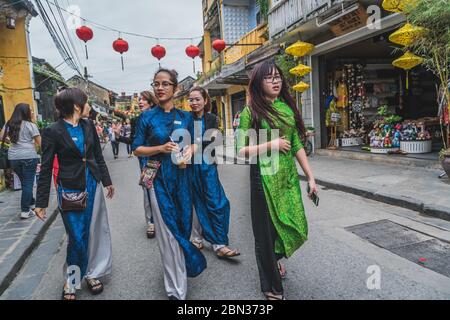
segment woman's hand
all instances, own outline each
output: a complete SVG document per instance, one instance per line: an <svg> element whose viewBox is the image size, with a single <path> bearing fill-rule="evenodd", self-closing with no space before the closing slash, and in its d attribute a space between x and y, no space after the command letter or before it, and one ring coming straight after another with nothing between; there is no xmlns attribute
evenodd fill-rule
<svg viewBox="0 0 450 320"><path fill-rule="evenodd" d="M120 136L122 125L117 125L112 127L113 131L115 134Z"/></svg>
<svg viewBox="0 0 450 320"><path fill-rule="evenodd" d="M179 152L179 148L178 144L171 142L169 142L161 146L161 151L162 153L166 153Z"/></svg>
<svg viewBox="0 0 450 320"><path fill-rule="evenodd" d="M189 163L192 157L194 152L193 148L190 145L186 147L183 153L183 157L185 162L188 163Z"/></svg>
<svg viewBox="0 0 450 320"><path fill-rule="evenodd" d="M316 183L314 179L310 179L308 182L308 183L310 187L310 193L308 195L309 198L312 198L313 194L318 194L318 189Z"/></svg>
<svg viewBox="0 0 450 320"><path fill-rule="evenodd" d="M286 140L286 138L284 137L282 137L271 141L271 147L282 152L286 154L287 153L291 150L291 145L290 141Z"/></svg>
<svg viewBox="0 0 450 320"><path fill-rule="evenodd" d="M113 185L106 187L107 193L106 197L109 199L112 199L115 193L115 189Z"/></svg>
<svg viewBox="0 0 450 320"><path fill-rule="evenodd" d="M41 221L45 221L47 217L46 216L46 208L35 208L34 212L36 215Z"/></svg>

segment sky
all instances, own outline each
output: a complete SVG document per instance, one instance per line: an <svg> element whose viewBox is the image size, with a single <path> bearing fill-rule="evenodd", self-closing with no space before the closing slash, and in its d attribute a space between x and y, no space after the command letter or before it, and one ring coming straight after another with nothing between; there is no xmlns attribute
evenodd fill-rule
<svg viewBox="0 0 450 320"><path fill-rule="evenodd" d="M98 0L58 0L60 7L77 6L80 10L80 16L94 22L127 32L143 34L158 37L201 37L203 33L202 10L202 0L196 0ZM129 94L149 89L154 72L158 69L158 60L152 56L150 51L153 46L157 44L155 40L125 35L121 35L129 44L130 48L128 52L124 54L125 72L121 70L120 54L113 50L112 44L119 36L118 32L102 30L87 23L85 24L94 30L94 38L88 42L89 60L85 59L84 42L78 39L74 30L69 30L76 49L83 65L88 67L89 74L93 76L90 80L118 93L125 92ZM194 76L192 59L186 56L185 48L191 44L198 45L201 39L197 38L193 40L160 40L160 44L164 46L167 52L166 57L161 60L161 66L177 70L180 80L188 76ZM32 18L30 25L30 32L31 52L33 56L45 59L56 68L63 60L40 17ZM76 73L68 65L64 64L57 68L66 80ZM196 70L201 70L201 58L195 58ZM69 16L65 13L69 28L73 25ZM45 6L50 16L51 12Z"/></svg>

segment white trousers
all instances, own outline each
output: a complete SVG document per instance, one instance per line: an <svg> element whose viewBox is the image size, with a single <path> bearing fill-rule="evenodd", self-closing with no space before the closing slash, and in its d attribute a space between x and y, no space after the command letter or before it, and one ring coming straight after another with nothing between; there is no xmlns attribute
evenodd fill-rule
<svg viewBox="0 0 450 320"><path fill-rule="evenodd" d="M187 292L187 275L184 254L178 242L166 225L161 215L161 214L154 189L149 190L152 210L155 226L156 236L162 260L164 271L164 280L166 292L168 296L173 296L180 300L185 300Z"/></svg>

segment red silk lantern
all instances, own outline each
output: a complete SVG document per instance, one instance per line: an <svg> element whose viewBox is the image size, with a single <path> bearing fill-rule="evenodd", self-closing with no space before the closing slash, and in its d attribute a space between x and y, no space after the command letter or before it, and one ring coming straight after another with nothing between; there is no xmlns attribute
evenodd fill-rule
<svg viewBox="0 0 450 320"><path fill-rule="evenodd" d="M226 44L224 40L220 39L216 39L218 40L214 40L212 46L214 49L215 50L220 53L226 48Z"/></svg>
<svg viewBox="0 0 450 320"><path fill-rule="evenodd" d="M166 51L164 47L160 45L155 45L151 50L152 55L159 60L160 60L165 57L166 53Z"/></svg>
<svg viewBox="0 0 450 320"><path fill-rule="evenodd" d="M161 59L165 57L166 53L166 49L162 46L158 44L159 45L154 46L151 50L152 55L160 61ZM159 67L161 67L161 65L159 62Z"/></svg>
<svg viewBox="0 0 450 320"><path fill-rule="evenodd" d="M191 45L186 48L186 52L187 56L194 59L196 57L200 55L200 49L196 46Z"/></svg>
<svg viewBox="0 0 450 320"><path fill-rule="evenodd" d="M113 42L113 49L117 52L121 54L122 70L124 70L123 55L123 53L127 52L129 49L129 47L128 42L127 42L121 38L118 38L117 40Z"/></svg>
<svg viewBox="0 0 450 320"><path fill-rule="evenodd" d="M93 30L90 28L86 26L82 26L76 29L76 33L79 39L85 42L85 45L86 59L88 59L88 55L87 42L93 39Z"/></svg>
<svg viewBox="0 0 450 320"><path fill-rule="evenodd" d="M195 66L195 60L194 62L195 57L196 57L200 55L200 50L197 46L191 45L186 48L186 52L187 56L193 59L193 66L194 74L196 73Z"/></svg>

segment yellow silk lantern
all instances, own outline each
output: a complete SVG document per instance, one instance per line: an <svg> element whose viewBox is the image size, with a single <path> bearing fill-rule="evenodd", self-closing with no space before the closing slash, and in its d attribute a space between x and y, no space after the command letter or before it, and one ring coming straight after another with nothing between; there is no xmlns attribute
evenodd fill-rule
<svg viewBox="0 0 450 320"><path fill-rule="evenodd" d="M403 12L406 8L414 6L416 4L416 0L384 0L382 4L383 9L387 11L398 13L399 13Z"/></svg>
<svg viewBox="0 0 450 320"><path fill-rule="evenodd" d="M312 70L312 68L308 66L301 64L296 67L291 69L289 72L294 75L301 77L302 77L311 72Z"/></svg>
<svg viewBox="0 0 450 320"><path fill-rule="evenodd" d="M412 24L408 23L401 28L389 36L389 40L394 43L397 44L404 46L408 46L412 44L420 37L425 33L425 28L414 26Z"/></svg>
<svg viewBox="0 0 450 320"><path fill-rule="evenodd" d="M299 41L294 44L290 46L285 50L287 54L298 57L302 57L308 54L314 49L314 45L306 42Z"/></svg>
<svg viewBox="0 0 450 320"><path fill-rule="evenodd" d="M310 85L304 82L301 82L299 83L293 87L294 90L299 92L302 93L310 88Z"/></svg>
<svg viewBox="0 0 450 320"><path fill-rule="evenodd" d="M401 68L407 71L406 78L406 89L409 89L409 70L410 70L419 65L423 63L423 58L417 56L409 51L407 51L403 56L393 61L393 65L396 67Z"/></svg>

